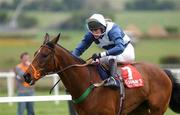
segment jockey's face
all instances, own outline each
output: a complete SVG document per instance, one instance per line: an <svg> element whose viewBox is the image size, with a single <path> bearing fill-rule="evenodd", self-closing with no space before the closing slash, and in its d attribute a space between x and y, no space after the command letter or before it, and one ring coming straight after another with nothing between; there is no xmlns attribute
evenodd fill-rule
<svg viewBox="0 0 180 115"><path fill-rule="evenodd" d="M97 39L102 35L101 29L99 28L97 29L92 29L91 31L94 37Z"/></svg>

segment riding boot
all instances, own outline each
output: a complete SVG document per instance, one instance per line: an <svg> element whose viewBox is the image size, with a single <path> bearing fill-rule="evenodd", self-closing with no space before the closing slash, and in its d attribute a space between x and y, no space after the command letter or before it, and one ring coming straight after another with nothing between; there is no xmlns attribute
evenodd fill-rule
<svg viewBox="0 0 180 115"><path fill-rule="evenodd" d="M118 90L120 86L120 82L118 78L116 77L118 77L117 72L117 63L115 59L111 59L109 60L110 72L110 77L109 78L105 80L104 86L110 87L113 88L118 88Z"/></svg>

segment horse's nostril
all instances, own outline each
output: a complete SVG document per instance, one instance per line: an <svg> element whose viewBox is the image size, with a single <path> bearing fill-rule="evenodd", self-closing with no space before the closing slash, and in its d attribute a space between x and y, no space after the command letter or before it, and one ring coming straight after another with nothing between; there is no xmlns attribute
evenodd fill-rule
<svg viewBox="0 0 180 115"><path fill-rule="evenodd" d="M30 83L31 81L31 75L28 73L24 74L23 76L25 80L25 82Z"/></svg>

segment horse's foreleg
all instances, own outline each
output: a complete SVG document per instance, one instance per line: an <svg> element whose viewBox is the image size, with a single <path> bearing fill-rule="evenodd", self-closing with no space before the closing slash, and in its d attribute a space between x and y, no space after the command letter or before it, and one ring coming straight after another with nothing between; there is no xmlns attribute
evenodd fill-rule
<svg viewBox="0 0 180 115"><path fill-rule="evenodd" d="M157 100L158 96L153 97L157 99L152 100L154 99L152 97L150 101L149 99L149 115L163 115L165 111L167 108L166 103L164 103L160 100L162 99Z"/></svg>
<svg viewBox="0 0 180 115"><path fill-rule="evenodd" d="M138 108L127 115L163 115L163 112L158 109L148 109L143 107L139 107L141 108Z"/></svg>
<svg viewBox="0 0 180 115"><path fill-rule="evenodd" d="M130 113L127 115L149 115L149 107L147 101L144 102L140 105L134 110Z"/></svg>
<svg viewBox="0 0 180 115"><path fill-rule="evenodd" d="M167 109L169 101L170 94L163 93L158 95L154 94L153 96L153 94L149 97L148 104L149 102L150 115L163 115L164 113Z"/></svg>
<svg viewBox="0 0 180 115"><path fill-rule="evenodd" d="M160 109L155 108L157 109L153 108L152 108L150 109L149 110L149 114L147 115L163 115L165 113Z"/></svg>

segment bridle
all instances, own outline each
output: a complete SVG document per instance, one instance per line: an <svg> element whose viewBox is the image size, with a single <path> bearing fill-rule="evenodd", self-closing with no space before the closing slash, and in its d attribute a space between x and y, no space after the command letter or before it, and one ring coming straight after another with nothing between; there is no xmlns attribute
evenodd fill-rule
<svg viewBox="0 0 180 115"><path fill-rule="evenodd" d="M41 76L40 72L44 73L43 74L43 76L51 74L56 73L56 69L55 71L46 72L45 69L40 67L40 69L38 70L35 68L33 64L31 62L30 67L32 67L33 73L33 75L36 80L40 78ZM55 52L53 48L47 45L42 45L39 50L43 47L46 47L52 51L47 55L52 55L53 57L53 62L55 66L55 61L54 56ZM35 57L39 54L36 54L34 58L35 59ZM37 62L39 64L40 64L38 60ZM35 60L32 61L33 62ZM46 61L46 63L47 63L47 62ZM45 71L42 71L43 70Z"/></svg>
<svg viewBox="0 0 180 115"><path fill-rule="evenodd" d="M41 76L40 71L43 73L43 76L51 74L63 74L61 73L73 67L84 67L90 64L91 64L92 60L91 58L89 59L88 60L85 64L73 64L61 69L62 70L56 70L56 69L53 71L47 72L41 71L46 69L42 68L41 67L38 71L31 62L30 66L31 66L33 71L33 75L36 80L39 79L40 79ZM55 52L54 47L50 46L52 45L49 46L48 44L45 44L41 46L40 49L44 47L45 47L51 50L51 52L47 55L52 55L53 60L54 64L55 65L56 65L55 62L55 57L54 59ZM54 88L60 81L60 79L59 79L50 90L50 95L51 93ZM34 57L35 60L35 58L38 54ZM38 60L37 63L39 63Z"/></svg>

